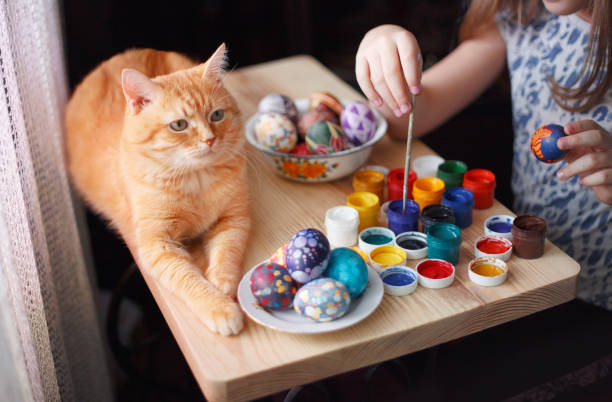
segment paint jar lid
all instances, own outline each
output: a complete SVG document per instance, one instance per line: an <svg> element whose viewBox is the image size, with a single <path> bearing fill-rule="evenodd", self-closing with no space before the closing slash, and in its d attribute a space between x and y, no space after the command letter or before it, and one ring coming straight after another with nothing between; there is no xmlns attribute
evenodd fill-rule
<svg viewBox="0 0 612 402"><path fill-rule="evenodd" d="M508 261L512 253L512 242L505 237L492 235L486 235L478 238L474 244L474 254L476 258L482 257L495 258L504 261ZM500 252L493 252L493 250L498 251Z"/></svg>
<svg viewBox="0 0 612 402"><path fill-rule="evenodd" d="M472 169L467 171L464 175L463 187L467 188L471 190L482 191L489 191L495 188L496 186L495 176L494 173L486 169Z"/></svg>
<svg viewBox="0 0 612 402"><path fill-rule="evenodd" d="M469 190L462 187L457 187L453 188L446 189L443 195L442 203L450 206L454 209L473 208L474 204L474 197L473 192Z"/></svg>
<svg viewBox="0 0 612 402"><path fill-rule="evenodd" d="M358 240L358 247L368 256L371 251L377 247L383 245L395 245L395 236L394 232L387 228L383 227L370 227L363 230L359 233ZM374 243L367 240L372 236L382 236L375 238L378 240L383 240L383 237L387 237L388 241L381 243Z"/></svg>
<svg viewBox="0 0 612 402"><path fill-rule="evenodd" d="M356 192L348 195L347 202L348 206L352 207L361 212L378 212L379 206L379 197L375 194L368 192Z"/></svg>
<svg viewBox="0 0 612 402"><path fill-rule="evenodd" d="M462 238L460 228L454 224L448 223L436 223L429 227L427 235L428 244L442 248L452 248L461 246Z"/></svg>
<svg viewBox="0 0 612 402"><path fill-rule="evenodd" d="M398 234L395 239L395 244L406 252L406 259L417 259L426 258L428 250L427 241L427 237L424 233L415 231L411 231Z"/></svg>
<svg viewBox="0 0 612 402"><path fill-rule="evenodd" d="M467 166L464 162L456 160L448 160L443 163L439 165L437 172L437 177L441 179L445 182L447 188L461 187L464 175L467 170Z"/></svg>
<svg viewBox="0 0 612 402"><path fill-rule="evenodd" d="M388 177L388 186L398 186L403 187L404 177L404 168L398 168L390 171ZM417 178L417 174L414 170L410 169L409 173L408 183L415 181Z"/></svg>
<svg viewBox="0 0 612 402"><path fill-rule="evenodd" d="M507 279L508 267L506 263L499 259L488 257L479 257L471 261L468 266L468 275L471 281L482 286L496 286L501 284ZM493 271L501 271L500 275ZM479 271L480 268L483 271Z"/></svg>
<svg viewBox="0 0 612 402"><path fill-rule="evenodd" d="M421 215L421 220L423 227L429 227L434 224L443 222L455 224L455 215L453 210L450 206L442 204L431 204L423 208Z"/></svg>
<svg viewBox="0 0 612 402"><path fill-rule="evenodd" d="M412 167L416 173L419 178L436 177L437 170L440 164L444 163L444 159L439 156L435 155L426 155L415 158L412 163Z"/></svg>
<svg viewBox="0 0 612 402"><path fill-rule="evenodd" d="M370 266L378 272L380 272L384 269L390 266L404 266L406 259L406 254L404 250L394 245L382 245L384 246L379 246L370 251L369 256L369 260Z"/></svg>
<svg viewBox="0 0 612 402"><path fill-rule="evenodd" d="M383 284L385 293L395 296L402 296L410 294L416 290L418 282L418 274L414 269L403 266L391 266L382 270L380 274Z"/></svg>
<svg viewBox="0 0 612 402"><path fill-rule="evenodd" d="M330 208L326 213L325 218L325 226L340 229L351 229L357 227L359 224L359 216L358 212L355 208L348 206L341 205Z"/></svg>
<svg viewBox="0 0 612 402"><path fill-rule="evenodd" d="M354 174L353 179L353 186L358 187L378 189L384 186L385 175L381 172L377 170L359 170Z"/></svg>
<svg viewBox="0 0 612 402"><path fill-rule="evenodd" d="M514 221L515 217L507 215L494 215L484 220L484 235L492 235L501 236L506 238L511 241L513 240L512 235L512 225Z"/></svg>
<svg viewBox="0 0 612 402"><path fill-rule="evenodd" d="M455 275L455 268L453 264L444 260L438 259L426 259L417 264L416 268L418 275L419 284L427 288L438 289L444 288L449 286L453 283Z"/></svg>

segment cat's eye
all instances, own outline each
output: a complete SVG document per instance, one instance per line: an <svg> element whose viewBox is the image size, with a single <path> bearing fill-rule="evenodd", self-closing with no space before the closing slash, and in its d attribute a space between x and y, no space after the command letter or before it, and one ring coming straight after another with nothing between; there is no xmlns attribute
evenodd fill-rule
<svg viewBox="0 0 612 402"><path fill-rule="evenodd" d="M169 124L169 128L173 131L178 132L184 131L189 126L188 122L184 119L180 119L178 120L173 121Z"/></svg>
<svg viewBox="0 0 612 402"><path fill-rule="evenodd" d="M224 110L216 110L212 112L210 116L210 121L213 122L217 122L221 121L224 117Z"/></svg>

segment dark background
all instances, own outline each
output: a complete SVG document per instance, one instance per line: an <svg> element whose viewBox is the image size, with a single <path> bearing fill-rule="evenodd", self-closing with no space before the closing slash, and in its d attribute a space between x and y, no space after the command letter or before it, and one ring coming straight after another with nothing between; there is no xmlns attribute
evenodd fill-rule
<svg viewBox="0 0 612 402"><path fill-rule="evenodd" d="M445 56L455 45L459 22L465 7L465 0L355 0L351 1L291 0L248 1L194 0L63 0L65 43L71 89L102 61L129 48L146 47L183 52L197 60L206 60L222 41L227 43L232 69L298 54L310 54L359 91L354 74L354 59L360 40L369 29L384 23L393 23L409 28L419 40L426 68ZM325 392L331 393L331 400L360 400L367 396L374 400L499 400L526 392L534 387L543 387L558 400L609 400L612 380L609 375L591 387L547 385L548 381L589 364L611 353L612 321L608 313L574 302L466 338L384 364L364 383L368 368L327 379L322 392L318 387L308 387L296 400L324 400ZM128 250L98 217L87 215L99 289L112 296L106 330L111 351L117 401L199 400L203 397L138 272L128 269L132 261ZM497 176L496 198L507 206L512 207L510 180L512 149L512 122L508 79L505 73L497 82L466 110L426 137L424 141L444 158L464 160L470 168L488 168ZM128 303L137 306L139 319L130 327L128 340L119 341L118 333L128 325L117 307ZM267 398L272 401L281 401L284 393Z"/></svg>

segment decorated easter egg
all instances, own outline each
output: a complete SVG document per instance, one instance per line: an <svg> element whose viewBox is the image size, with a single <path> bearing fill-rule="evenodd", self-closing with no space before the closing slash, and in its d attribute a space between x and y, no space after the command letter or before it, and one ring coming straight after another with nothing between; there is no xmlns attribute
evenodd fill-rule
<svg viewBox="0 0 612 402"><path fill-rule="evenodd" d="M315 107L315 109L308 111L301 116L298 123L298 132L301 138L305 138L309 128L314 124L320 121L328 121L335 124L339 124L339 119L335 112L325 105L321 103Z"/></svg>
<svg viewBox="0 0 612 402"><path fill-rule="evenodd" d="M341 124L344 131L350 142L355 145L360 145L365 143L371 139L375 134L377 125L375 117L372 111L364 102L358 101L354 101L347 104L341 114Z"/></svg>
<svg viewBox="0 0 612 402"><path fill-rule="evenodd" d="M288 97L284 95L280 94L269 94L260 100L258 107L258 112L263 114L266 113L276 113L285 115L291 119L295 123L297 123L298 116L298 112L296 107L293 101Z"/></svg>
<svg viewBox="0 0 612 402"><path fill-rule="evenodd" d="M309 149L313 154L322 155L326 155L345 150L350 148L350 144L346 136L338 125L329 122L321 121L311 126L307 133L305 141Z"/></svg>
<svg viewBox="0 0 612 402"><path fill-rule="evenodd" d="M293 298L297 291L297 286L286 268L278 264L266 262L259 265L252 272L250 279L250 285L252 293L262 307L276 310L290 308Z"/></svg>
<svg viewBox="0 0 612 402"><path fill-rule="evenodd" d="M321 278L310 282L300 288L295 297L293 302L294 310L301 315L317 322L327 322L339 318L346 313L350 304L351 298L346 287L342 282L329 278Z"/></svg>
<svg viewBox="0 0 612 402"><path fill-rule="evenodd" d="M555 124L548 124L537 129L531 139L531 149L534 155L541 161L548 163L553 163L557 162L563 158L567 152L566 150L561 150L557 145L557 140L566 135L562 126Z"/></svg>
<svg viewBox="0 0 612 402"><path fill-rule="evenodd" d="M340 101L336 97L331 94L327 92L314 92L309 97L309 110L312 110L316 108L318 104L322 103L327 106L336 113L339 118L340 115L344 107Z"/></svg>
<svg viewBox="0 0 612 402"><path fill-rule="evenodd" d="M356 252L350 248L340 247L331 251L327 268L324 272L324 276L337 280L345 284L352 299L358 296L365 290L368 279L368 273L366 264L361 256Z"/></svg>
<svg viewBox="0 0 612 402"><path fill-rule="evenodd" d="M284 244L284 245L278 248L275 252L269 259L268 262L273 263L286 267L286 256L288 245L289 244Z"/></svg>
<svg viewBox="0 0 612 402"><path fill-rule="evenodd" d="M297 133L295 125L287 116L276 113L266 113L260 115L256 120L254 129L257 142L267 148L274 151L286 153L290 152L294 147L297 142Z"/></svg>
<svg viewBox="0 0 612 402"><path fill-rule="evenodd" d="M312 155L312 154L305 143L298 143L295 147L290 153L296 155L301 156L305 156Z"/></svg>
<svg viewBox="0 0 612 402"><path fill-rule="evenodd" d="M310 281L319 277L327 266L329 258L330 247L329 242L323 233L316 229L310 228L301 230L292 237L288 244L286 260L288 270L295 281L302 284Z"/></svg>

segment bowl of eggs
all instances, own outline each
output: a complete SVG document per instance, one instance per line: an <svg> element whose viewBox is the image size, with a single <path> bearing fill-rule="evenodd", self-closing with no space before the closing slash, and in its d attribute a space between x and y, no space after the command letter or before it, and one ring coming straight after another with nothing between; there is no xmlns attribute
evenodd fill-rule
<svg viewBox="0 0 612 402"><path fill-rule="evenodd" d="M245 130L246 139L252 146L261 151L265 158L279 175L295 181L314 183L335 180L349 175L358 169L368 158L374 145L384 136L387 130L387 123L380 113L361 101L340 100L328 92L315 92L307 98L293 99L281 94L270 94L260 100L257 113L248 119Z"/></svg>

